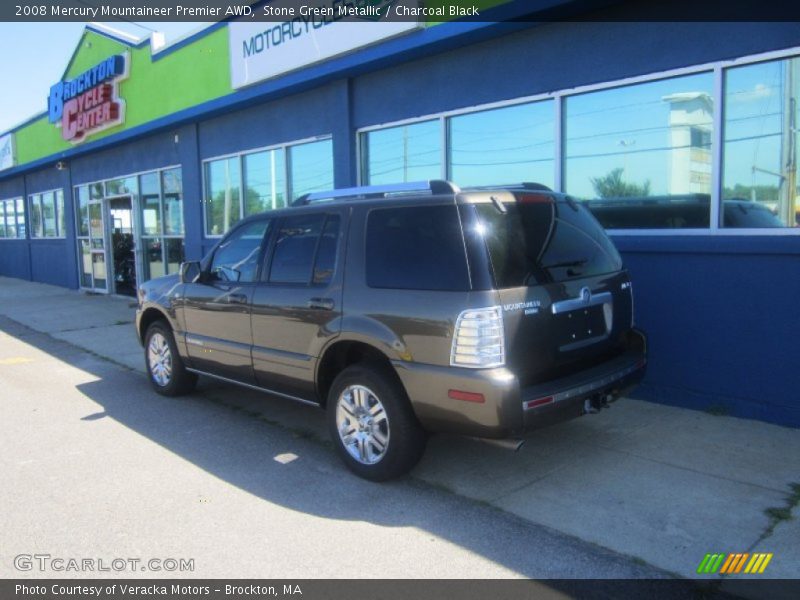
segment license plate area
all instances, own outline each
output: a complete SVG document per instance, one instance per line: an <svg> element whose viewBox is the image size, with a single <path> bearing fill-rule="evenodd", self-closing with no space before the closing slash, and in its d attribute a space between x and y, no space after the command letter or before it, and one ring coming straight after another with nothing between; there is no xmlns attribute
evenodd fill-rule
<svg viewBox="0 0 800 600"><path fill-rule="evenodd" d="M609 336L608 321L604 309L604 305L595 305L567 312L556 315L558 326L562 333L560 337L561 341L560 350L567 350L603 340Z"/></svg>

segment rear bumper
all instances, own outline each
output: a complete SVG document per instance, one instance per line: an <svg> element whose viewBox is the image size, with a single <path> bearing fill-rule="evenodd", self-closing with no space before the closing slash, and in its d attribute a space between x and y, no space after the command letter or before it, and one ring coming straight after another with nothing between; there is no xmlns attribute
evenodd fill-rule
<svg viewBox="0 0 800 600"><path fill-rule="evenodd" d="M566 377L522 388L513 372L505 368L479 370L423 365L398 361L395 366L420 421L429 431L448 432L479 437L503 438L579 416L583 414L584 402L593 397L607 397L614 399L630 391L644 376L646 365L645 337L641 332L635 331L628 351L613 359ZM468 393L469 400L451 398L450 394L453 390Z"/></svg>

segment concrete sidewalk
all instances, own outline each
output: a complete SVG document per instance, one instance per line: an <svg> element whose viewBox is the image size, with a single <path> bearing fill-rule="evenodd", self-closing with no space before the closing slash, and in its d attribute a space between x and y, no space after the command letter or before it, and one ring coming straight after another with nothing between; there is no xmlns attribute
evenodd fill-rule
<svg viewBox="0 0 800 600"><path fill-rule="evenodd" d="M432 436L424 459L412 474L414 478L618 552L685 577L697 577L696 569L706 553L774 552L774 556L765 574L773 578L799 578L800 574L800 430L625 399L604 412L535 433L518 453L452 436ZM132 299L89 295L52 286L0 277L0 314L143 374L143 353L134 335ZM204 381L196 393L275 423L295 433L323 440L327 439L322 411L232 386Z"/></svg>

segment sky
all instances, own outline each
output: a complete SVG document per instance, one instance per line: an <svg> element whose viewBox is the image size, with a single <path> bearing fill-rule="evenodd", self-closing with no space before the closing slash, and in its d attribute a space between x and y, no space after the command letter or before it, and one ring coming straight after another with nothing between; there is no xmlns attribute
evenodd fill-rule
<svg viewBox="0 0 800 600"><path fill-rule="evenodd" d="M0 134L46 109L49 87L60 79L87 23L55 23L49 22L29 23L0 23L0 79L3 83L4 94L0 94ZM131 23L104 23L138 37L148 36L153 28L166 33L167 43L207 24L194 22L174 23L155 23L149 22L139 25Z"/></svg>

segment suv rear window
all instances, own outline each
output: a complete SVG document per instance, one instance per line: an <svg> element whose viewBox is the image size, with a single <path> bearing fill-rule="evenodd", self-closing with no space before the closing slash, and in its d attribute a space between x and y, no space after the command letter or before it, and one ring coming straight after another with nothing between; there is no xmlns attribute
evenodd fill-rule
<svg viewBox="0 0 800 600"><path fill-rule="evenodd" d="M534 195L531 202L522 201L504 204L506 212L502 212L492 203L476 204L480 227L489 252L497 288L507 288L563 281L614 272L622 269L622 261L614 246L596 220L585 208L572 201L550 201L543 197Z"/></svg>
<svg viewBox="0 0 800 600"><path fill-rule="evenodd" d="M370 211L367 222L366 249L366 269L367 285L374 288L465 291L469 289L469 281L464 244L456 205L436 205L398 208L377 209Z"/></svg>

